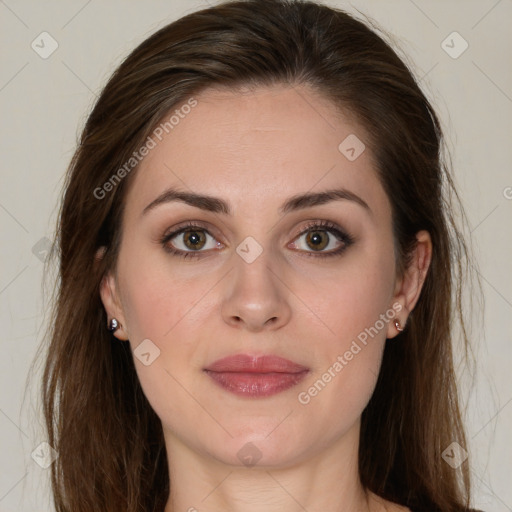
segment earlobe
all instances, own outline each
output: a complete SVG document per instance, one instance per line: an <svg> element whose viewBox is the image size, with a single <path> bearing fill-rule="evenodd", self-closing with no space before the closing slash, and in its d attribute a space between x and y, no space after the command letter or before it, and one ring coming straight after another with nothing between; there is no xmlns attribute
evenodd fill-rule
<svg viewBox="0 0 512 512"><path fill-rule="evenodd" d="M403 332L405 328L405 323L407 319L408 312L404 311L404 309L401 303L396 300L393 304L393 308L395 316L389 323L388 325L386 338L389 339L393 338Z"/></svg>
<svg viewBox="0 0 512 512"><path fill-rule="evenodd" d="M104 246L102 246L98 248L95 254L95 260L102 260L104 255L106 251L106 247Z"/></svg>
<svg viewBox="0 0 512 512"><path fill-rule="evenodd" d="M416 234L417 242L410 257L410 263L397 283L393 302L401 304L401 311L395 316L398 321L398 327L395 322L391 322L388 331L388 338L392 338L402 331L407 321L408 316L415 306L418 300L425 281L432 257L432 244L430 235L427 231L423 230Z"/></svg>
<svg viewBox="0 0 512 512"><path fill-rule="evenodd" d="M102 278L100 285L100 296L107 315L107 324L105 328L111 331L116 338L124 341L128 340L128 335L124 315L119 298L118 298L116 285L114 277L110 272ZM112 328L113 324L112 320L115 320L116 325L115 329Z"/></svg>

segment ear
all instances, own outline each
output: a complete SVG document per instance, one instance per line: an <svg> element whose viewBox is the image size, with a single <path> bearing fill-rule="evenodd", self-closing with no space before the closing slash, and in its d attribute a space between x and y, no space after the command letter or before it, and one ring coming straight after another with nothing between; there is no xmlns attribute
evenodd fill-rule
<svg viewBox="0 0 512 512"><path fill-rule="evenodd" d="M432 244L430 235L427 231L423 230L416 234L417 243L410 257L410 262L403 274L396 282L393 300L393 309L398 312L395 318L400 322L402 328L404 328L410 313L414 308L418 300L431 262L432 254ZM387 338L392 338L401 332L396 329L394 321L391 321L388 326ZM401 307L397 307L398 303Z"/></svg>
<svg viewBox="0 0 512 512"><path fill-rule="evenodd" d="M124 312L120 301L115 278L111 271L108 274L104 275L100 284L100 296L106 312L108 320L109 322L112 318L116 318L120 324L118 329L113 334L117 339L124 341L128 341L128 332L126 324ZM96 259L101 259L105 251L105 248L100 248L96 254Z"/></svg>

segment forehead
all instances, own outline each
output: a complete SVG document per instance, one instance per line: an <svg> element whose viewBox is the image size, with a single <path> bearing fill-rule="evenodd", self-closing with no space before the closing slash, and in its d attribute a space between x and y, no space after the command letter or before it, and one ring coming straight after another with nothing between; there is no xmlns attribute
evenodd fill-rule
<svg viewBox="0 0 512 512"><path fill-rule="evenodd" d="M364 129L341 112L329 101L305 87L284 85L240 90L208 89L193 97L192 108L175 107L163 121L173 118L160 140L153 136L156 144L140 164L127 198L127 210L142 211L147 204L165 189L170 187L222 197L233 205L233 210L248 215L257 215L264 206L279 205L292 195L342 186L357 194L366 196L369 201L382 201L383 191L377 178L370 152L366 149L353 161L343 153L345 140L365 142L366 136Z"/></svg>

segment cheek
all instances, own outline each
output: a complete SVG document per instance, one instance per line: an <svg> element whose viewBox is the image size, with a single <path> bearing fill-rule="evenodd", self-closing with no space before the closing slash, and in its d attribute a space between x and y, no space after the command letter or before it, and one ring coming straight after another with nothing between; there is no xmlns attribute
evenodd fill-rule
<svg viewBox="0 0 512 512"><path fill-rule="evenodd" d="M361 250L347 255L336 268L329 272L319 268L311 269L306 273L307 277L296 283L301 287L300 296L316 317L322 320L324 339L334 342L325 344L326 348L342 349L361 333L377 324L377 328L385 337L386 331L380 316L391 308L394 285L394 262L392 248L387 252L377 251L373 244L369 244Z"/></svg>
<svg viewBox="0 0 512 512"><path fill-rule="evenodd" d="M348 259L334 278L328 279L317 274L308 279L309 289L303 288L304 296L311 297L310 307L323 322L316 351L322 353L317 359L318 365L310 379L298 390L297 397L308 417L319 418L314 423L335 435L353 423L366 407L376 384L386 339L388 322L394 317L391 301L394 283L394 266L393 253L378 253L372 247ZM332 411L336 411L336 415L332 417ZM319 289L323 290L322 294L317 293ZM318 286L312 287L313 281Z"/></svg>
<svg viewBox="0 0 512 512"><path fill-rule="evenodd" d="M374 283L364 282L362 278L354 281L345 281L343 286L331 291L329 309L324 316L329 326L329 336L325 336L322 346L322 357L323 367L319 369L320 374L330 369L338 375L335 386L349 392L347 396L357 397L359 394L366 395L373 383L373 377L378 374L382 352L386 338L387 324L386 318L381 315L387 311L387 300L388 296L386 287L378 288ZM333 341L327 343L328 338Z"/></svg>
<svg viewBox="0 0 512 512"><path fill-rule="evenodd" d="M165 419L168 426L176 423L169 418L188 417L195 404L187 391L193 388L186 379L200 371L193 362L198 359L196 342L204 332L205 326L200 317L205 315L205 308L209 307L207 292L215 282L208 284L207 278L199 276L187 279L180 278L165 258L155 258L150 254L144 255L140 254L136 257L126 258L124 268L120 259L119 271L123 300L123 307L128 327L129 340L134 356L134 362L139 381L146 397L159 417ZM149 340L157 347L150 345L151 363L147 366L137 358L138 348L144 340Z"/></svg>
<svg viewBox="0 0 512 512"><path fill-rule="evenodd" d="M120 288L122 292L123 307L129 332L130 339L133 344L145 338L154 339L156 343L171 335L175 328L208 290L208 283L204 276L199 275L185 278L176 269L180 267L174 263L171 256L164 253L163 249L157 249L147 246L127 243L119 259Z"/></svg>
<svg viewBox="0 0 512 512"><path fill-rule="evenodd" d="M162 339L166 337L173 331L175 327L186 315L195 302L199 300L200 294L196 292L196 287L177 282L160 279L154 279L145 272L141 272L125 289L130 298L124 302L124 308L126 315L130 338L134 342L142 337L147 338Z"/></svg>

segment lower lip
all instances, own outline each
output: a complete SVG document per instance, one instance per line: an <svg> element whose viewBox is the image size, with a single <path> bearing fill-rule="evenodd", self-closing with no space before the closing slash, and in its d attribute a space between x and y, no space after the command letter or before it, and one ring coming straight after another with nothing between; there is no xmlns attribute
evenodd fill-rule
<svg viewBox="0 0 512 512"><path fill-rule="evenodd" d="M277 373L279 372L265 373L233 372L216 372L205 370L206 373L220 386L224 389L240 396L253 397L266 397L277 394L290 388L302 381L308 372L307 370L297 373Z"/></svg>

